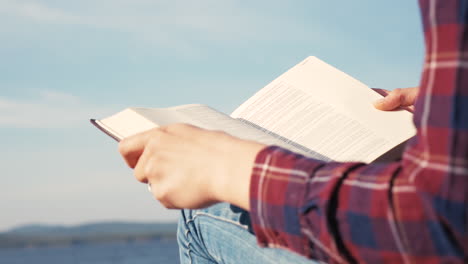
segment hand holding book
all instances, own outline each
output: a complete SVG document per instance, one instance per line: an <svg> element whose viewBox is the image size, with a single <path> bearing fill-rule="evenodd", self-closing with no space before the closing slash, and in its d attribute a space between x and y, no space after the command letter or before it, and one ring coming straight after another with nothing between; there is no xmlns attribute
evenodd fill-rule
<svg viewBox="0 0 468 264"><path fill-rule="evenodd" d="M130 168L134 169L135 176L140 182L151 183L151 191L155 198L168 208L201 208L215 203L224 201L249 209L249 186L251 169L257 153L265 146L256 142L238 139L223 132L206 130L189 125L181 124L176 124L157 128L123 139L119 144L119 151Z"/></svg>

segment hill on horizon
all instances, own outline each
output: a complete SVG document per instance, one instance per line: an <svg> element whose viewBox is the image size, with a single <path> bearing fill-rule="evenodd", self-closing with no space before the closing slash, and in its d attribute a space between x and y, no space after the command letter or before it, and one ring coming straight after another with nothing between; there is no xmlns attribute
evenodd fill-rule
<svg viewBox="0 0 468 264"><path fill-rule="evenodd" d="M40 224L31 224L19 226L11 229L5 232L0 233L0 248L11 247L36 247L95 243L116 242L129 242L145 240L166 239L175 239L177 227L177 223L173 222L158 223L138 222L108 221L110 222L103 222L89 223L71 226Z"/></svg>

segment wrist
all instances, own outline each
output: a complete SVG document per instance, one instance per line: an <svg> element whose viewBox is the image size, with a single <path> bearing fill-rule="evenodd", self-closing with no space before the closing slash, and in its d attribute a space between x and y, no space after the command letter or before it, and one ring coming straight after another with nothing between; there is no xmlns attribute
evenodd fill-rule
<svg viewBox="0 0 468 264"><path fill-rule="evenodd" d="M243 140L234 138L230 148L226 148L227 152L225 157L226 163L224 169L226 170L218 178L219 182L218 195L217 193L218 200L233 204L246 210L250 210L250 180L255 160L257 155L265 146L265 145L256 142Z"/></svg>

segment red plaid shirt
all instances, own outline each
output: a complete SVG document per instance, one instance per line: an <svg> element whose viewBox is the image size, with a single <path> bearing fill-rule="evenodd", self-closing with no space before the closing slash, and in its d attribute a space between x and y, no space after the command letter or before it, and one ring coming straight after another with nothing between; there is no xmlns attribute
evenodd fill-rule
<svg viewBox="0 0 468 264"><path fill-rule="evenodd" d="M326 163L305 157L274 146L268 147L258 154L251 180L251 215L254 228L259 244L263 246L287 248L307 257L331 263L468 263L468 53L468 0L420 0L426 44L426 56L419 94L415 107L414 121L417 128L417 135L409 141L401 162L382 164L342 163Z"/></svg>

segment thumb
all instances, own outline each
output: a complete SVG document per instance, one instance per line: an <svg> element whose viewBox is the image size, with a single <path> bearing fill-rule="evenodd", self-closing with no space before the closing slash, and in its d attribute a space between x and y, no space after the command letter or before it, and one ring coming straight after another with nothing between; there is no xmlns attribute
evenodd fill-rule
<svg viewBox="0 0 468 264"><path fill-rule="evenodd" d="M386 111L393 110L399 107L400 105L400 99L395 96L391 93L385 97L378 100L374 102L374 107L380 110Z"/></svg>
<svg viewBox="0 0 468 264"><path fill-rule="evenodd" d="M386 111L395 109L401 107L412 106L416 100L418 89L419 88L415 87L414 88L396 89L392 91L385 97L374 102L375 108Z"/></svg>

